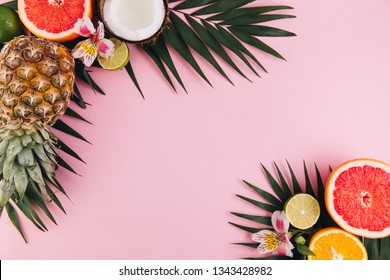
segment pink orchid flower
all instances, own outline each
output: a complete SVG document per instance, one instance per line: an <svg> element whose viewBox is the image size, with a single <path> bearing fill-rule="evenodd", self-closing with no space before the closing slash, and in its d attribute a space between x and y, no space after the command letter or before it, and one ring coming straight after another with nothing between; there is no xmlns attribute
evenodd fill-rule
<svg viewBox="0 0 390 280"><path fill-rule="evenodd" d="M283 211L275 211L272 215L271 219L272 225L276 231L266 230L262 230L252 235L252 240L260 243L257 249L260 254L266 254L270 253L275 254L281 256L287 256L292 257L293 255L292 250L294 247L290 241L292 234L291 232L288 232L289 226L289 221L286 215Z"/></svg>
<svg viewBox="0 0 390 280"><path fill-rule="evenodd" d="M79 59L87 66L91 66L98 54L103 57L107 58L113 54L114 50L114 43L109 40L104 38L104 27L103 23L99 21L97 29L94 28L93 24L89 18L87 17L82 19L78 19L74 27L74 32L84 37L90 37L86 40L82 41L78 43L72 51L72 56Z"/></svg>

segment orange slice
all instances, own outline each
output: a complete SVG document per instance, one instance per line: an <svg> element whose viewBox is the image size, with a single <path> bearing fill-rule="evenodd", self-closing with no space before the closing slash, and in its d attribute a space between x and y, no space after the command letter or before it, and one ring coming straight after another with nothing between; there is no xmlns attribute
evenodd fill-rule
<svg viewBox="0 0 390 280"><path fill-rule="evenodd" d="M314 234L309 243L309 249L314 252L315 256L308 255L308 260L367 260L368 257L366 249L363 243L355 236L343 230L338 228L331 228L325 228L321 230Z"/></svg>

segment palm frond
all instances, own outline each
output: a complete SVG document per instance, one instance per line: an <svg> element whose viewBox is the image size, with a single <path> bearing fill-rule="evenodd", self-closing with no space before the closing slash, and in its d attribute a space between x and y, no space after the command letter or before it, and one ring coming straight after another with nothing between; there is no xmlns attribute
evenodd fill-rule
<svg viewBox="0 0 390 280"><path fill-rule="evenodd" d="M75 83L74 86L74 94L72 96L71 100L73 101L82 108L85 109L86 109L86 105L90 105L89 104L85 102L83 98L79 89L78 88L77 83Z"/></svg>
<svg viewBox="0 0 390 280"><path fill-rule="evenodd" d="M248 232L253 233L257 232L263 229L269 229L267 228L256 228L243 226L235 223L230 222L228 223L236 227Z"/></svg>
<svg viewBox="0 0 390 280"><path fill-rule="evenodd" d="M52 127L56 129L72 136L88 143L90 144L92 144L78 132L63 121L62 120L58 120Z"/></svg>
<svg viewBox="0 0 390 280"><path fill-rule="evenodd" d="M261 202L244 196L240 195L237 194L236 196L262 209L272 213L273 212L279 210L279 208L273 205Z"/></svg>
<svg viewBox="0 0 390 280"><path fill-rule="evenodd" d="M262 199L266 200L267 204L258 200L237 194L237 197L259 208L259 215L231 212L231 214L249 221L260 223L265 225L272 226L271 219L270 217L273 212L279 210L283 210L284 205L290 197L295 194L304 192L303 188L298 181L296 175L287 160L287 163L290 176L290 180L286 179L278 165L274 161L275 172L277 176L273 176L271 172L261 163L261 167L272 191L272 193L264 190L244 180L243 182L250 188ZM324 184L323 186L321 175L316 165L315 165L317 184L318 193L316 194L305 163L304 164L304 171L306 190L312 192L314 197L319 198L323 194ZM312 252L304 245L297 246L295 250L297 257L294 253L294 258L300 258L302 254L305 255ZM247 232L254 233L260 230L256 228L246 226L241 224L229 222L232 225ZM251 243L237 243L241 245L245 244L251 247L256 248L258 244L256 246ZM315 230L326 225L324 223L320 222ZM323 205L322 211L326 212L325 205ZM298 231L294 234L303 234ZM305 232L306 236L309 233Z"/></svg>
<svg viewBox="0 0 390 280"><path fill-rule="evenodd" d="M0 4L0 5L5 6L14 10L18 9L17 8L17 0L13 0L15 1L11 1L4 3Z"/></svg>
<svg viewBox="0 0 390 280"><path fill-rule="evenodd" d="M283 203L281 200L270 193L262 189L257 187L250 183L244 180L243 181L244 183L256 192L263 198L269 202L270 203L278 207L279 209L283 207Z"/></svg>
<svg viewBox="0 0 390 280"><path fill-rule="evenodd" d="M130 62L125 66L125 68L128 74L132 80L134 84L138 90L141 95L143 99L145 99L142 91L140 87L136 77L133 69Z"/></svg>
<svg viewBox="0 0 390 280"><path fill-rule="evenodd" d="M265 216L253 215L244 214L242 213L232 212L230 213L241 218L246 219L255 222L265 225L267 225L272 226L270 217Z"/></svg>
<svg viewBox="0 0 390 280"><path fill-rule="evenodd" d="M170 1L169 10L169 21L165 29L154 45L140 46L153 61L171 87L176 91L171 74L186 93L187 91L172 59L172 53L175 52L182 57L197 74L211 86L210 82L194 57L191 52L196 52L206 61L222 76L233 85L232 80L227 75L221 64L215 59L215 54L241 76L250 81L244 70L239 68L231 58L231 54L236 55L255 75L259 76L254 66L248 59L249 57L262 71L267 72L265 68L245 45L249 45L280 59L284 59L282 55L258 37L285 37L296 36L291 32L262 24L278 20L294 18L296 16L281 13L277 14L271 13L275 11L294 9L289 6L262 6L248 7L254 0L186 0L182 1ZM140 93L140 88L134 77L134 72L128 72Z"/></svg>
<svg viewBox="0 0 390 280"><path fill-rule="evenodd" d="M304 168L305 180L306 188L305 186L306 192L307 193L313 196L314 197L316 197L316 195L313 188L312 184L311 184L308 172L305 161L304 164ZM317 197L318 199L318 196Z"/></svg>

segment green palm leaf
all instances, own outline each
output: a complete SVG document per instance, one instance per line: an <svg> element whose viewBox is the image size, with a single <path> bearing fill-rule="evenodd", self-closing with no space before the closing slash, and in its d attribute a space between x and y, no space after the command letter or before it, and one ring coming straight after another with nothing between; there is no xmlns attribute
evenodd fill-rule
<svg viewBox="0 0 390 280"><path fill-rule="evenodd" d="M287 163L289 169L291 180L287 180L276 163L273 162L277 176L277 180L263 164L261 164L262 169L274 194L270 193L245 181L243 181L246 185L256 192L260 197L270 203L270 204L237 194L237 197L249 203L258 207L260 211L259 214L267 213L267 216L240 213L236 212L231 212L231 214L244 219L270 226L272 226L271 219L270 217L273 212L279 210L283 210L284 205L286 202L293 194L292 190L296 193L301 193L303 190L298 181L294 172L288 162ZM262 230L240 224L228 222L232 225L247 232L254 233L260 230ZM304 163L305 180L307 189L313 189L306 166ZM299 251L294 248L294 259L300 258L302 253L306 254L302 248L307 248L304 246L300 246ZM253 248L257 248L258 244L254 243L236 243L242 245L249 246ZM318 184L322 183L321 174L317 172L317 176ZM317 188L319 189L323 188L323 184ZM299 230L294 232L294 234L298 234Z"/></svg>
<svg viewBox="0 0 390 280"><path fill-rule="evenodd" d="M178 34L182 37L185 43L186 43L208 61L215 69L231 83L231 81L214 58L206 46L202 41L190 27L179 17L173 13L170 13L170 18L171 22L175 25L176 29L181 31Z"/></svg>
<svg viewBox="0 0 390 280"><path fill-rule="evenodd" d="M266 229L270 229L268 228L256 228L243 226L235 223L230 222L228 223L238 228L251 233L255 233L261 230Z"/></svg>
<svg viewBox="0 0 390 280"><path fill-rule="evenodd" d="M273 190L282 202L287 200L290 196L286 193L284 192L282 188L279 184L274 178L271 174L265 167L262 163L261 165L270 184Z"/></svg>
<svg viewBox="0 0 390 280"><path fill-rule="evenodd" d="M161 35L156 41L157 42L153 45L149 46L148 47L154 50L156 55L158 55L160 58L165 64L178 82L184 90L186 93L187 91L183 82L175 66L168 49L166 43Z"/></svg>
<svg viewBox="0 0 390 280"><path fill-rule="evenodd" d="M390 260L390 237L388 237L380 239L381 248L380 253L379 259L382 260Z"/></svg>
<svg viewBox="0 0 390 280"><path fill-rule="evenodd" d="M219 43L227 48L243 61L247 66L255 75L259 76L255 69L253 67L248 60L244 55L245 54L252 58L260 67L262 67L260 63L234 36L227 32L224 34L225 29L221 29L223 30L222 32L216 28L206 21L202 20L202 23L212 36L217 39ZM265 68L262 69L265 71Z"/></svg>
<svg viewBox="0 0 390 280"><path fill-rule="evenodd" d="M17 1L15 0L16 1L12 1L1 4L2 5L12 9L15 10L17 9Z"/></svg>
<svg viewBox="0 0 390 280"><path fill-rule="evenodd" d="M244 213L231 212L231 214L232 214L239 217L252 221L262 224L272 226L270 217L264 216L254 215L242 214Z"/></svg>
<svg viewBox="0 0 390 280"><path fill-rule="evenodd" d="M249 80L243 69L238 68L231 58L231 54L238 56L255 75L259 76L254 66L248 59L249 58L265 72L267 72L264 66L259 62L258 58L249 51L245 45L249 45L280 59L284 59L282 55L257 37L282 37L295 36L294 33L269 26L258 25L261 23L294 18L295 16L287 14L266 14L279 10L292 10L290 6L264 6L250 7L246 5L255 1L253 0L186 0L182 1L170 1L169 12L169 21L167 26L161 34L162 40L158 38L155 45L140 46L141 50L145 51L155 64L165 79L175 91L174 85L170 73L187 93L183 82L172 59L172 51L176 52L211 86L209 79L208 79L192 54L193 51L199 54L201 58L208 62L214 69L228 81L233 84L232 80L228 77L225 70L215 58L215 54L227 63L227 67L233 69L241 76ZM140 92L140 88L134 77L135 73L127 71Z"/></svg>
<svg viewBox="0 0 390 280"><path fill-rule="evenodd" d="M303 192L301 187L300 186L296 177L291 166L287 160L286 162L288 166L288 170L289 169L292 182L293 190L294 190L294 194L301 193Z"/></svg>
<svg viewBox="0 0 390 280"><path fill-rule="evenodd" d="M280 208L284 205L283 204L281 200L270 193L259 188L248 182L244 180L243 181L244 183L256 192L263 198L269 202L270 203Z"/></svg>
<svg viewBox="0 0 390 280"><path fill-rule="evenodd" d="M214 21L226 21L236 19L240 19L244 20L249 17L260 15L269 12L273 12L279 10L284 10L293 9L292 7L288 6L262 6L264 7L259 7L241 8L228 11L213 15L207 18L207 20Z"/></svg>
<svg viewBox="0 0 390 280"><path fill-rule="evenodd" d="M204 79L207 83L211 85L211 84L201 69L191 53L190 49L189 48L183 39L179 34L174 28L173 26L169 24L167 28L162 34L163 38L172 46L179 55L185 59L187 63L189 63L192 68Z"/></svg>
<svg viewBox="0 0 390 280"><path fill-rule="evenodd" d="M295 18L295 16L290 15L286 15L280 14L282 15L277 14L267 15L260 15L262 14L258 15L247 16L244 18L238 18L228 19L220 23L223 25L247 25L272 21L275 20L291 18Z"/></svg>
<svg viewBox="0 0 390 280"><path fill-rule="evenodd" d="M175 92L176 90L176 89L165 67L158 54L152 48L148 46L144 46L143 49L152 59L160 70L163 75L173 89Z"/></svg>
<svg viewBox="0 0 390 280"><path fill-rule="evenodd" d="M310 179L306 165L305 161L304 163L304 171L305 177L306 189L306 193L307 193L313 196L314 197L316 197L316 195L314 191L313 187L310 181Z"/></svg>
<svg viewBox="0 0 390 280"><path fill-rule="evenodd" d="M180 4L174 7L173 9L176 10L180 10L194 8L202 6L213 3L219 1L217 0L195 0L191 1L184 1ZM169 1L172 2L179 2L177 1Z"/></svg>
<svg viewBox="0 0 390 280"><path fill-rule="evenodd" d="M279 179L283 188L284 194L285 192L285 197L289 198L290 197L292 196L292 193L290 188L283 175L281 171L275 162L274 161L274 166L277 172L278 176Z"/></svg>
<svg viewBox="0 0 390 280"><path fill-rule="evenodd" d="M264 203L247 197L240 195L237 194L236 196L258 207L264 210L272 213L273 212L279 210L279 208L270 204Z"/></svg>
<svg viewBox="0 0 390 280"><path fill-rule="evenodd" d="M63 121L62 120L58 120L52 127L58 130L68 134L74 137L84 141L90 144L92 144L87 140L78 132Z"/></svg>
<svg viewBox="0 0 390 280"><path fill-rule="evenodd" d="M186 17L187 21L191 24L192 28L196 31L197 34L206 45L224 60L235 70L242 76L247 79L249 80L243 73L236 65L218 41L211 34L207 29L195 20L188 15L186 15Z"/></svg>
<svg viewBox="0 0 390 280"><path fill-rule="evenodd" d="M215 2L208 6L202 8L192 13L192 15L204 15L213 14L235 9L255 1L256 0L237 0L233 1L229 0L221 0Z"/></svg>
<svg viewBox="0 0 390 280"><path fill-rule="evenodd" d="M128 74L132 80L142 97L144 99L145 99L142 91L137 80L134 72L130 62L125 66L125 68Z"/></svg>

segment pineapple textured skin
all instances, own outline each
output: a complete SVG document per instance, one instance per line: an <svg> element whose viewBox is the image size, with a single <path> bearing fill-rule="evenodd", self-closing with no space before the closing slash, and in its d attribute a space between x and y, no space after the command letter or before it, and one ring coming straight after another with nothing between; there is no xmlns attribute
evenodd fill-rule
<svg viewBox="0 0 390 280"><path fill-rule="evenodd" d="M14 39L5 45L0 53L0 114L3 124L9 123L10 121L17 120L25 124L37 124L43 127L49 126L55 123L65 112L69 105L71 96L73 92L75 76L75 62L69 51L62 45L39 38L33 37L20 36Z"/></svg>

